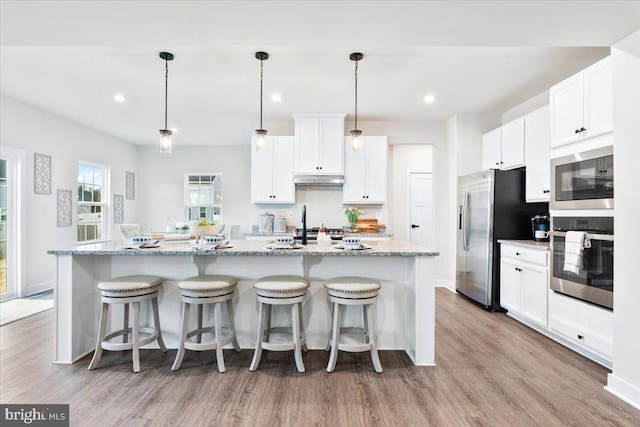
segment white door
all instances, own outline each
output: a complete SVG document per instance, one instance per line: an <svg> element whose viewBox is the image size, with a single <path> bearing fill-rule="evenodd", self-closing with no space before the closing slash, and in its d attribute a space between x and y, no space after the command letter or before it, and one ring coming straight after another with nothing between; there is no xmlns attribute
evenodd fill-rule
<svg viewBox="0 0 640 427"><path fill-rule="evenodd" d="M521 274L521 270L518 263L509 258L501 257L500 264L500 305L507 310L519 313L521 309L520 307L521 295L521 282L522 278Z"/></svg>
<svg viewBox="0 0 640 427"><path fill-rule="evenodd" d="M501 145L501 169L506 170L519 167L524 166L525 162L525 120L523 116L501 127L502 128Z"/></svg>
<svg viewBox="0 0 640 427"><path fill-rule="evenodd" d="M483 166L483 170L496 169L501 169L501 154L502 132L502 128L497 128L483 135L482 139L483 157L482 162Z"/></svg>
<svg viewBox="0 0 640 427"><path fill-rule="evenodd" d="M252 138L251 153L251 199L252 203L274 203L273 181L274 167L274 154L273 137L267 137L265 147L259 151L256 148L256 138L254 134Z"/></svg>
<svg viewBox="0 0 640 427"><path fill-rule="evenodd" d="M409 173L409 211L410 211L408 227L408 240L412 243L427 247L431 247L433 243L432 198L432 173Z"/></svg>
<svg viewBox="0 0 640 427"><path fill-rule="evenodd" d="M583 74L579 73L550 88L550 127L551 148L567 144L582 139L583 135L579 131L583 126L584 115L583 108L584 103Z"/></svg>
<svg viewBox="0 0 640 427"><path fill-rule="evenodd" d="M549 124L549 107L546 106L525 116L525 148L526 170L526 202L549 202L550 198L550 177L551 171L550 167Z"/></svg>
<svg viewBox="0 0 640 427"><path fill-rule="evenodd" d="M345 173L345 181L343 187L343 203L364 203L366 194L366 188L365 184L366 178L365 158L366 156L364 148L356 152L352 151L350 147L350 143L351 137L344 137L344 143Z"/></svg>
<svg viewBox="0 0 640 427"><path fill-rule="evenodd" d="M609 132L613 131L612 69L610 56L590 67L584 71L584 85L585 89L584 110L584 116L585 138L594 137Z"/></svg>
<svg viewBox="0 0 640 427"><path fill-rule="evenodd" d="M294 137L286 136L273 137L273 194L273 200L278 203L295 203L295 190L293 180L294 175L293 171L294 157Z"/></svg>
<svg viewBox="0 0 640 427"><path fill-rule="evenodd" d="M2 301L21 296L18 288L20 267L19 252L19 224L21 204L21 195L20 190L24 177L21 171L24 163L24 153L3 147L0 150L0 300Z"/></svg>
<svg viewBox="0 0 640 427"><path fill-rule="evenodd" d="M363 148L365 152L366 173L365 202L371 204L382 204L386 203L387 195L387 155L388 148L387 141L387 137L381 136L372 136L363 138Z"/></svg>

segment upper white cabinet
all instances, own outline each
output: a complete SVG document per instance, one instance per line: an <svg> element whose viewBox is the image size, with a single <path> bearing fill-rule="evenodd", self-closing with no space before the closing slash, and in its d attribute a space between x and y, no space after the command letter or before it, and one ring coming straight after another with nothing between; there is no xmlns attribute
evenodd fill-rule
<svg viewBox="0 0 640 427"><path fill-rule="evenodd" d="M525 155L526 177L526 202L550 202L550 157L549 134L549 107L548 105L525 116Z"/></svg>
<svg viewBox="0 0 640 427"><path fill-rule="evenodd" d="M386 136L362 136L362 148L356 152L352 151L350 147L350 137L343 138L344 142L345 168L345 182L343 188L343 203L364 204L386 204L387 188L387 156L388 148Z"/></svg>
<svg viewBox="0 0 640 427"><path fill-rule="evenodd" d="M295 174L319 175L344 175L343 141L344 137L344 122L345 114L294 114L295 130L294 170Z"/></svg>
<svg viewBox="0 0 640 427"><path fill-rule="evenodd" d="M483 157L483 170L494 169L501 169L501 152L502 130L501 128L497 128L483 135L482 139Z"/></svg>
<svg viewBox="0 0 640 427"><path fill-rule="evenodd" d="M499 128L493 130L483 135L482 143L483 145L483 169L499 169L506 170L521 167L525 165L524 120L523 116Z"/></svg>
<svg viewBox="0 0 640 427"><path fill-rule="evenodd" d="M551 147L556 147L607 133L613 131L613 122L611 57L607 57L577 74L561 82L550 89L550 127Z"/></svg>
<svg viewBox="0 0 640 427"><path fill-rule="evenodd" d="M268 137L264 149L256 151L256 139L254 135L251 146L251 202L256 203L290 204L295 203L295 190L293 182L294 137L288 136L280 136Z"/></svg>
<svg viewBox="0 0 640 427"><path fill-rule="evenodd" d="M505 170L525 166L525 120L523 116L502 126L501 160L501 169Z"/></svg>

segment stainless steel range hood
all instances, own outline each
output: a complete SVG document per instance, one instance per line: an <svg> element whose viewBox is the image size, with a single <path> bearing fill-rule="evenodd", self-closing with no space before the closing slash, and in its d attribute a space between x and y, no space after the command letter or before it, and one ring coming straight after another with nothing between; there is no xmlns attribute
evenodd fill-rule
<svg viewBox="0 0 640 427"><path fill-rule="evenodd" d="M340 175L294 175L294 184L298 186L339 186L344 184L344 176Z"/></svg>

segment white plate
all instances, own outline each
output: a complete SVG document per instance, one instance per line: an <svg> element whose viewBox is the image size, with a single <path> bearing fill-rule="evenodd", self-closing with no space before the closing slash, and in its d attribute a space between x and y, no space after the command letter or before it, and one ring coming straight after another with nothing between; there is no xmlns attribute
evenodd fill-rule
<svg viewBox="0 0 640 427"><path fill-rule="evenodd" d="M288 245L282 245L270 244L265 246L265 249L272 250L282 250L301 249L305 247L305 246L300 244Z"/></svg>
<svg viewBox="0 0 640 427"><path fill-rule="evenodd" d="M373 247L362 243L361 243L357 245L347 245L339 244L334 246L335 248L347 251L356 250L364 250L373 249Z"/></svg>

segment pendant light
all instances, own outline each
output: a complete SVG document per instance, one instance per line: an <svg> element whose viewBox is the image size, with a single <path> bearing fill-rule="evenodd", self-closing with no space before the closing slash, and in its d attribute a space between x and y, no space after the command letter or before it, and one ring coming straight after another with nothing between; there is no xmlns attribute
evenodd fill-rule
<svg viewBox="0 0 640 427"><path fill-rule="evenodd" d="M351 149L355 152L360 151L361 147L361 140L362 130L358 130L357 113L358 89L358 61L363 58L363 53L353 53L349 55L350 60L355 61L355 117L354 130L350 130L351 140Z"/></svg>
<svg viewBox="0 0 640 427"><path fill-rule="evenodd" d="M268 131L263 128L262 120L263 102L263 61L267 60L269 57L268 53L259 51L255 53L255 58L260 60L260 128L255 130L257 136L256 143L256 150L260 151L264 149L266 144L266 136Z"/></svg>
<svg viewBox="0 0 640 427"><path fill-rule="evenodd" d="M168 129L167 123L168 89L168 61L172 61L174 59L174 55L168 52L160 52L159 57L165 61L165 118L164 129L160 129L159 131L161 135L160 146L160 153L167 154L171 154L172 150L172 140L171 142L172 131Z"/></svg>

